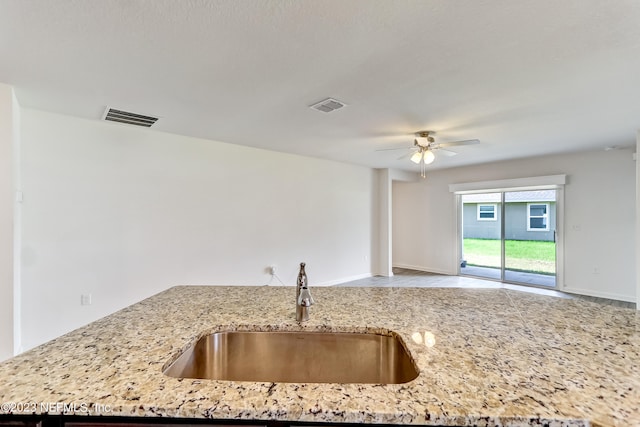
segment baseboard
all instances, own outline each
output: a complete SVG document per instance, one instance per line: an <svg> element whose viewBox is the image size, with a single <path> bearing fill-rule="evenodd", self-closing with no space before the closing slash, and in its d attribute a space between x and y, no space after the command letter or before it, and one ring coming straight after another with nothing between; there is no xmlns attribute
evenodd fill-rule
<svg viewBox="0 0 640 427"><path fill-rule="evenodd" d="M411 265L407 264L395 263L394 262L393 267L397 268L401 268L413 270L426 272L445 275L457 275L457 272L446 271L444 270L420 266Z"/></svg>
<svg viewBox="0 0 640 427"><path fill-rule="evenodd" d="M366 274L362 274L343 278L333 280L324 282L318 283L313 284L313 286L332 286L340 284L347 282L363 279L373 277L373 273L364 273Z"/></svg>
<svg viewBox="0 0 640 427"><path fill-rule="evenodd" d="M582 295L595 297L615 300L636 303L636 299L634 296L630 296L612 293L602 292L577 288L568 287L564 287L561 291L566 293Z"/></svg>

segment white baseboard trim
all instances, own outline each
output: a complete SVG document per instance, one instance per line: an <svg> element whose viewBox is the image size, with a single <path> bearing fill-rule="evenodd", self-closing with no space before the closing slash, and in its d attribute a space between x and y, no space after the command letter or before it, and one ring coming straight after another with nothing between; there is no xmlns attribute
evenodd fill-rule
<svg viewBox="0 0 640 427"><path fill-rule="evenodd" d="M566 293L582 295L602 298L622 301L634 303L636 302L636 298L633 296L623 295L614 293L602 292L584 289L568 287L564 287L561 291Z"/></svg>
<svg viewBox="0 0 640 427"><path fill-rule="evenodd" d="M357 280L373 277L373 273L365 273L363 274L357 275L328 281L314 284L311 285L313 286L332 286L352 281Z"/></svg>
<svg viewBox="0 0 640 427"><path fill-rule="evenodd" d="M393 277L394 275L392 271L389 275L388 275L383 272L375 272L373 273L372 273L371 277Z"/></svg>
<svg viewBox="0 0 640 427"><path fill-rule="evenodd" d="M411 265L407 264L395 263L394 262L393 267L408 269L426 272L445 275L457 275L457 272L446 271L444 270L420 266Z"/></svg>

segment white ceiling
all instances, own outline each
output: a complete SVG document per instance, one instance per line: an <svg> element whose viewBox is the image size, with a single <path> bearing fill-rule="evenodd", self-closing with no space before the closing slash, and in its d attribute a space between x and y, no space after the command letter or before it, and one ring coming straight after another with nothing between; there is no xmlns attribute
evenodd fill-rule
<svg viewBox="0 0 640 427"><path fill-rule="evenodd" d="M404 151L375 151L379 149L410 146L413 132L424 129L437 130L437 142L478 138L482 144L455 148L459 156L438 158L430 169L552 153L632 145L640 125L640 0L567 0L188 0L0 0L0 81L12 85L22 106L99 120L106 106L162 116L155 128L162 131L378 167L419 169L406 159L397 161ZM349 105L328 115L307 106L331 96Z"/></svg>

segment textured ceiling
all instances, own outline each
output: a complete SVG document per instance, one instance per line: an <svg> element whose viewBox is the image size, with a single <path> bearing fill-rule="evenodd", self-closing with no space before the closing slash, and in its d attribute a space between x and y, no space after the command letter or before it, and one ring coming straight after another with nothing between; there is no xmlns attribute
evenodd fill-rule
<svg viewBox="0 0 640 427"><path fill-rule="evenodd" d="M404 151L375 151L379 149L410 146L412 132L428 128L437 131L437 142L478 138L482 144L455 148L457 157L438 157L430 169L552 153L632 145L640 125L640 0L474 0L219 0L125 0L97 1L75 0L0 0L0 81L12 85L22 106L99 120L106 106L162 116L155 128L162 131L366 165L418 170L408 159L397 160ZM327 97L334 97L349 105L328 115L307 107Z"/></svg>

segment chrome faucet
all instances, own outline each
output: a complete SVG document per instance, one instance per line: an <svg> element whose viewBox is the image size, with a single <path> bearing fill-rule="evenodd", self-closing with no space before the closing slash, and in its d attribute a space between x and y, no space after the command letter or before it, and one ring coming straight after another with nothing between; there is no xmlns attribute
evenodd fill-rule
<svg viewBox="0 0 640 427"><path fill-rule="evenodd" d="M309 307L315 303L308 288L308 281L305 270L305 262L300 263L300 271L297 280L296 303L296 320L300 322L309 320Z"/></svg>

